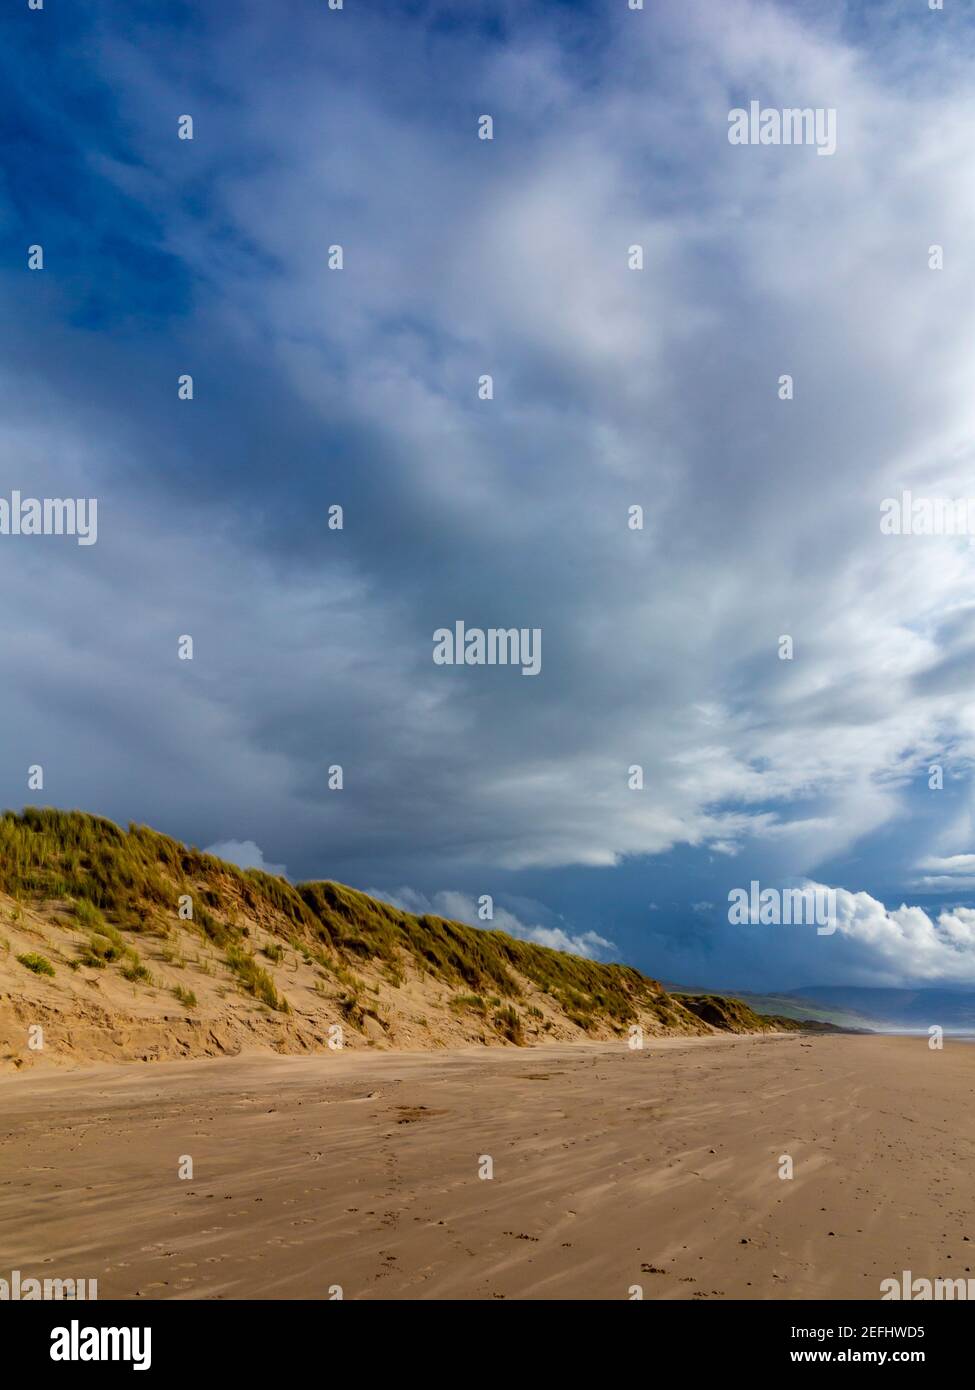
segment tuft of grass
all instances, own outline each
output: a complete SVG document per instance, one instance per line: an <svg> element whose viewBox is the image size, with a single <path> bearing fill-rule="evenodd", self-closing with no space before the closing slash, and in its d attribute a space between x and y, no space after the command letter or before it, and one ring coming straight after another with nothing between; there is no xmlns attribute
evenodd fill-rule
<svg viewBox="0 0 975 1390"><path fill-rule="evenodd" d="M17 961L37 975L55 976L55 970L51 962L45 957L37 953L26 953L16 956Z"/></svg>
<svg viewBox="0 0 975 1390"><path fill-rule="evenodd" d="M598 1025L598 1021L593 1015L572 1010L568 1010L566 1014L568 1020L580 1028L586 1031L593 1031Z"/></svg>
<svg viewBox="0 0 975 1390"><path fill-rule="evenodd" d="M524 1043L524 1037L521 1019L518 1013L511 1005L506 1005L493 1015L492 1022L499 1033L513 1043L520 1045Z"/></svg>
<svg viewBox="0 0 975 1390"><path fill-rule="evenodd" d="M191 990L179 985L173 988L172 992L175 997L180 1003L189 1008L195 1008L198 1002L195 993Z"/></svg>
<svg viewBox="0 0 975 1390"><path fill-rule="evenodd" d="M274 964L280 964L284 959L284 948L280 943L266 942L262 949L265 956Z"/></svg>
<svg viewBox="0 0 975 1390"><path fill-rule="evenodd" d="M105 921L102 913L93 903L86 899L81 899L73 904L74 915L80 925L91 930L102 931L105 926Z"/></svg>
<svg viewBox="0 0 975 1390"><path fill-rule="evenodd" d="M354 1028L358 1030L362 1029L366 1018L372 1018L386 1031L388 1027L388 1021L385 1010L376 1007L364 1001L356 989L338 996L337 1002L346 1021Z"/></svg>
<svg viewBox="0 0 975 1390"><path fill-rule="evenodd" d="M360 1029L364 1021L365 1014L360 997L356 993L348 992L338 996L337 1002L345 1020L354 1028Z"/></svg>
<svg viewBox="0 0 975 1390"><path fill-rule="evenodd" d="M470 1010L483 1015L487 1013L487 1005L481 996L473 994L460 994L452 997L449 1001L449 1007L460 1010Z"/></svg>
<svg viewBox="0 0 975 1390"><path fill-rule="evenodd" d="M197 906L194 920L206 939L219 946L225 946L237 936L241 934L230 928L213 915L205 906Z"/></svg>
<svg viewBox="0 0 975 1390"><path fill-rule="evenodd" d="M109 962L123 959L125 955L125 947L121 942L106 934L96 933L91 935L87 942L81 949L79 958L81 963L92 968L104 968Z"/></svg>
<svg viewBox="0 0 975 1390"><path fill-rule="evenodd" d="M121 968L121 974L128 982L152 984L152 975L148 968L137 960L128 960Z"/></svg>
<svg viewBox="0 0 975 1390"><path fill-rule="evenodd" d="M269 973L257 963L253 955L232 943L228 946L226 957L227 964L237 977L238 981L245 990L274 1010L285 1013L290 1013L290 1007L286 999L279 994Z"/></svg>
<svg viewBox="0 0 975 1390"><path fill-rule="evenodd" d="M81 947L77 963L96 969L104 968L110 963L119 962L122 976L131 982L153 983L151 974L146 966L141 963L138 953L126 942L116 927L103 921L101 927L90 935L86 943Z"/></svg>

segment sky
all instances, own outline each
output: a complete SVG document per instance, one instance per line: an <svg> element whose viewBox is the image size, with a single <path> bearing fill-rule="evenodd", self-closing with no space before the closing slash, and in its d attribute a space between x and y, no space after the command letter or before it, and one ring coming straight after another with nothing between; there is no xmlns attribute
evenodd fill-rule
<svg viewBox="0 0 975 1390"><path fill-rule="evenodd" d="M968 536L883 534L884 499L971 495L975 413L975 26L965 4L760 0L560 0L365 0L64 5L23 2L3 16L0 214L0 498L96 498L97 543L66 535L0 535L0 790L4 805L57 804L143 824L294 879L335 878L408 906L490 925L691 986L771 990L819 984L975 986L975 547ZM776 890L813 884L836 892L836 928L729 922L729 893L755 882ZM435 633L456 624L540 631L541 667L436 664ZM835 152L801 144L731 144L729 113L751 104L835 112Z"/></svg>

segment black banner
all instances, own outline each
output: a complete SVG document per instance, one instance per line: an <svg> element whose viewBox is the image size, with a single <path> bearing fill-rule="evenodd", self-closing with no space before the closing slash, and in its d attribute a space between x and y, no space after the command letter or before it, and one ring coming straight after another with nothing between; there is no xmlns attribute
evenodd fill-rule
<svg viewBox="0 0 975 1390"><path fill-rule="evenodd" d="M0 1314L0 1331L8 1357L13 1353L23 1375L51 1367L68 1378L80 1372L177 1377L215 1371L248 1374L291 1374L305 1365L319 1375L355 1357L364 1374L408 1374L421 1358L435 1379L464 1373L468 1362L462 1347L483 1345L485 1336L518 1339L508 1344L521 1363L543 1359L548 1374L564 1360L567 1371L579 1372L580 1341L591 1355L600 1335L615 1339L605 1344L606 1367L617 1366L624 1347L628 1360L634 1351L633 1334L641 1335L645 1365L656 1375L664 1368L728 1373L787 1370L794 1366L868 1365L948 1370L968 1348L971 1322L966 1306L913 1302L910 1308L861 1302L781 1303L747 1302L644 1302L643 1309L607 1303L513 1302L486 1310L475 1302L328 1302L104 1302L80 1307L67 1302L8 1304Z"/></svg>

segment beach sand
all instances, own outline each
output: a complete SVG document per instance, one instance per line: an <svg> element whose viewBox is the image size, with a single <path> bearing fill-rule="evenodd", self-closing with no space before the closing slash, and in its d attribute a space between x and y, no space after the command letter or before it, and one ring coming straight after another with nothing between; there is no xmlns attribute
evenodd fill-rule
<svg viewBox="0 0 975 1390"><path fill-rule="evenodd" d="M647 1299L879 1299L881 1280L909 1269L921 1277L967 1278L975 1275L975 1048L961 1043L930 1051L926 1039L783 1035L660 1040L640 1051L604 1044L419 1053L367 1052L118 1065L23 1074L0 1079L0 1276L97 1278L99 1298L330 1298L338 1287L346 1299L627 1299L638 1285ZM794 1177L779 1178L783 1154L792 1157ZM192 1179L178 1177L184 1155L193 1159Z"/></svg>

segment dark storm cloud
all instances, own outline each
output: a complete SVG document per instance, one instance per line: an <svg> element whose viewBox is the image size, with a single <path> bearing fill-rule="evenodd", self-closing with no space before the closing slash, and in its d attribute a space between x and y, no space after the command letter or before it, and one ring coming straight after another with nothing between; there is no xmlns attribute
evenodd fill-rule
<svg viewBox="0 0 975 1390"><path fill-rule="evenodd" d="M564 914L578 873L689 849L699 853L685 908L668 908L673 937L727 969L753 954L720 925L727 888L756 874L807 875L924 804L932 853L951 829L916 780L930 749L968 758L971 722L948 673L966 660L963 635L939 619L971 593L972 553L959 541L889 545L878 529L879 502L901 483L963 484L972 395L964 372L975 281L967 256L970 63L945 30L908 66L909 35L858 48L859 12L832 6L814 27L796 9L734 2L651 14L592 7L393 7L381 15L302 4L142 10L96 6L7 62L14 139L2 203L8 296L1 489L99 496L100 540L87 554L51 538L0 546L7 651L2 766L6 803L23 804L27 763L45 763L45 799L148 822L199 843L248 842L293 873L471 897L493 875L516 900L519 873L538 871ZM749 96L839 109L838 153L729 146L727 110ZM432 633L455 623L542 629L542 672L433 666ZM570 936L595 931L642 957L636 881L619 870L621 936L592 914L568 922ZM927 269L929 243L949 246L950 277ZM23 269L31 242L45 243L44 273ZM496 140L475 139L481 112L496 116ZM690 903L716 903L714 937ZM177 401L176 379L193 374L194 401ZM195 637L193 663L175 658L182 633ZM645 531L627 530L628 507L645 507ZM795 638L795 662L778 661L780 635ZM181 114L194 116L193 142L175 138ZM627 270L631 244L644 246L646 269ZM495 400L477 400L481 374L494 376ZM795 401L777 398L782 373L795 377ZM627 788L630 765L644 766L644 791ZM344 531L326 527L334 503L345 507ZM346 771L341 794L326 785L334 763ZM344 246L345 269L327 268L333 243ZM57 84L36 81L43 60L53 63Z"/></svg>

